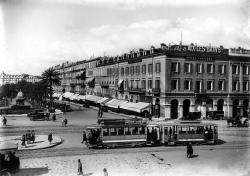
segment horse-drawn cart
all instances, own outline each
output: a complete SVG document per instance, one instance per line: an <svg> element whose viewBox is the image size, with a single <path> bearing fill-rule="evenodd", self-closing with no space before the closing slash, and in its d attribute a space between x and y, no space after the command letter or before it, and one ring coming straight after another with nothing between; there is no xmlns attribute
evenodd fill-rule
<svg viewBox="0 0 250 176"><path fill-rule="evenodd" d="M246 117L240 117L238 116L233 118L227 119L227 123L228 127L232 126L233 127L249 127L249 119Z"/></svg>

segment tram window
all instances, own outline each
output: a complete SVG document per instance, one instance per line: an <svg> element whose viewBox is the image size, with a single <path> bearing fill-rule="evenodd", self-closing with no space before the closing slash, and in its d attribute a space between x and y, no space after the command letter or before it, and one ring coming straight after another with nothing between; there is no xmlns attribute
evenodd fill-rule
<svg viewBox="0 0 250 176"><path fill-rule="evenodd" d="M118 128L118 135L124 135L124 128L120 127L122 128Z"/></svg>
<svg viewBox="0 0 250 176"><path fill-rule="evenodd" d="M112 136L117 135L117 128L110 128L110 135Z"/></svg>
<svg viewBox="0 0 250 176"><path fill-rule="evenodd" d="M133 127L132 130L132 135L137 135L138 133L138 127Z"/></svg>
<svg viewBox="0 0 250 176"><path fill-rule="evenodd" d="M185 134L187 132L187 128L185 127L180 127L179 130L179 134Z"/></svg>
<svg viewBox="0 0 250 176"><path fill-rule="evenodd" d="M217 126L214 126L214 132L216 135L217 131Z"/></svg>
<svg viewBox="0 0 250 176"><path fill-rule="evenodd" d="M109 136L109 129L108 128L104 128L103 131L103 136Z"/></svg>
<svg viewBox="0 0 250 176"><path fill-rule="evenodd" d="M195 134L195 131L197 131L197 128L195 127L189 127L188 133L191 134Z"/></svg>
<svg viewBox="0 0 250 176"><path fill-rule="evenodd" d="M126 127L125 130L125 135L131 135L131 132L129 127Z"/></svg>
<svg viewBox="0 0 250 176"><path fill-rule="evenodd" d="M197 127L196 134L203 134L204 132L203 133L204 128L201 126L199 127Z"/></svg>
<svg viewBox="0 0 250 176"><path fill-rule="evenodd" d="M145 127L140 127L139 130L139 134L145 134Z"/></svg>

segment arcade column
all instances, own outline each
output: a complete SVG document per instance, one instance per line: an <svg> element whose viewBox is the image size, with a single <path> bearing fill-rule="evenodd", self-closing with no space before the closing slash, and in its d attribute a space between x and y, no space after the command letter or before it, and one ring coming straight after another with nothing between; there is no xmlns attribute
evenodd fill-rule
<svg viewBox="0 0 250 176"><path fill-rule="evenodd" d="M233 114L233 104L232 100L229 99L231 98L227 98L227 101L225 111L225 116L227 119L232 118Z"/></svg>
<svg viewBox="0 0 250 176"><path fill-rule="evenodd" d="M171 117L171 109L170 111L171 107L171 105L168 101L165 105L165 119L170 119Z"/></svg>
<svg viewBox="0 0 250 176"><path fill-rule="evenodd" d="M203 101L202 103L201 110L201 117L203 120L206 116L206 102Z"/></svg>
<svg viewBox="0 0 250 176"><path fill-rule="evenodd" d="M183 116L183 104L180 103L178 107L178 119L182 118Z"/></svg>

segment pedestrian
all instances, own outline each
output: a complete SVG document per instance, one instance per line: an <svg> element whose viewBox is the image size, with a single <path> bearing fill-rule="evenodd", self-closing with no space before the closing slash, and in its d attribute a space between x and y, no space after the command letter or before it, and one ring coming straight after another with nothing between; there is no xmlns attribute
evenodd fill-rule
<svg viewBox="0 0 250 176"><path fill-rule="evenodd" d="M65 116L65 122L64 123L66 128L67 124L67 118Z"/></svg>
<svg viewBox="0 0 250 176"><path fill-rule="evenodd" d="M191 142L187 145L187 157L190 158L191 158L193 154L193 150Z"/></svg>
<svg viewBox="0 0 250 176"><path fill-rule="evenodd" d="M81 160L79 158L78 160L78 175L83 175L82 166Z"/></svg>
<svg viewBox="0 0 250 176"><path fill-rule="evenodd" d="M87 132L83 131L83 137L82 135L83 138L81 143L83 143L87 141L87 138L86 133Z"/></svg>
<svg viewBox="0 0 250 176"><path fill-rule="evenodd" d="M100 110L99 108L98 115L98 119L100 116Z"/></svg>
<svg viewBox="0 0 250 176"><path fill-rule="evenodd" d="M26 137L24 133L22 136L21 143L21 145L22 147L26 147L25 140L26 142Z"/></svg>
<svg viewBox="0 0 250 176"><path fill-rule="evenodd" d="M57 120L56 119L56 115L54 111L52 118L53 121Z"/></svg>
<svg viewBox="0 0 250 176"><path fill-rule="evenodd" d="M50 142L50 145L53 139L52 134L53 133L49 133L48 137L48 141Z"/></svg>
<svg viewBox="0 0 250 176"><path fill-rule="evenodd" d="M33 144L35 141L35 133L33 129L31 132L31 140Z"/></svg>
<svg viewBox="0 0 250 176"><path fill-rule="evenodd" d="M101 108L100 114L100 118L102 118L103 114L103 112Z"/></svg>
<svg viewBox="0 0 250 176"><path fill-rule="evenodd" d="M106 168L103 169L104 176L108 176L108 173Z"/></svg>
<svg viewBox="0 0 250 176"><path fill-rule="evenodd" d="M27 144L30 144L31 138L31 133L29 129L28 132L26 134L26 138Z"/></svg>
<svg viewBox="0 0 250 176"><path fill-rule="evenodd" d="M5 116L4 115L2 122L3 120L3 125L6 126L7 124L7 120Z"/></svg>

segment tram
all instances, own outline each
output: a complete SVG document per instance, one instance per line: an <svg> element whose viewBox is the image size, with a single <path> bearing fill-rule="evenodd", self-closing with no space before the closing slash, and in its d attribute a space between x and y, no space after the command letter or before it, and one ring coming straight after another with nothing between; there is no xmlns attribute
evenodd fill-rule
<svg viewBox="0 0 250 176"><path fill-rule="evenodd" d="M218 126L212 123L192 122L161 122L155 122L139 120L123 120L108 120L106 124L104 121L97 125L92 125L87 127L87 143L86 143L89 148L109 148L131 146L129 147L146 146L169 145L184 145L190 142L200 144L216 144L218 137Z"/></svg>

